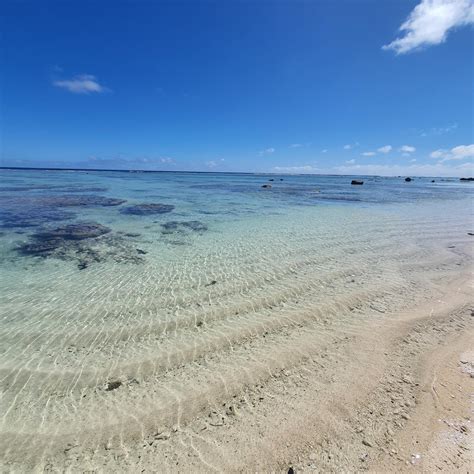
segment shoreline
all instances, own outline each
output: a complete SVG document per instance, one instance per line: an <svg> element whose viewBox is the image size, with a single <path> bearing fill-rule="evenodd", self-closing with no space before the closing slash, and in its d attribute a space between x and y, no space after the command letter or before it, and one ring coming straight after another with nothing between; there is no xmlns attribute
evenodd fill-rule
<svg viewBox="0 0 474 474"><path fill-rule="evenodd" d="M41 465L46 471L66 468L77 469L86 467L124 471L137 469L188 472L241 472L250 470L285 472L292 467L295 471L324 472L367 470L375 472L413 470L424 471L442 467L468 471L472 458L473 430L469 419L469 395L466 391L473 378L464 369L470 367L474 372L474 359L465 358L473 335L472 276L469 267L446 285L437 285L436 297L401 312L384 315L383 319L362 321L357 331L354 327L335 328L331 338L325 337L326 344L307 354L292 368L275 369L269 379L259 388L249 379L240 399L235 396L206 415L199 408L197 417L187 420L185 416L171 428L158 429L140 439L124 441L128 447L125 453L121 446L121 435L113 441L104 441L92 449L74 442L65 444L62 451L51 450L42 461L30 459L33 464L4 463L3 467L13 470ZM15 457L24 453L27 436L19 446ZM451 432L457 433L459 439L454 444L447 441ZM459 388L454 399L449 388L454 382ZM304 343L295 352L305 352ZM197 391L194 403L201 404Z"/></svg>

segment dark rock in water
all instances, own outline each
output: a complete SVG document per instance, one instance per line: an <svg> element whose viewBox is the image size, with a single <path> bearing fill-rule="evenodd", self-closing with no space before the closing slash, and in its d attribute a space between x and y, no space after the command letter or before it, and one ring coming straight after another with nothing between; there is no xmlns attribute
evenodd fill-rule
<svg viewBox="0 0 474 474"><path fill-rule="evenodd" d="M280 177L280 181L283 181L285 179L281 178Z"/></svg>
<svg viewBox="0 0 474 474"><path fill-rule="evenodd" d="M53 229L44 230L33 234L31 237L31 242L21 245L17 248L18 252L23 255L42 256L47 256L59 248L67 246L67 241L79 241L99 237L110 232L110 229L98 223L78 223L67 225Z"/></svg>
<svg viewBox="0 0 474 474"><path fill-rule="evenodd" d="M351 185L363 185L364 183L363 181L357 180L352 180L351 183Z"/></svg>
<svg viewBox="0 0 474 474"><path fill-rule="evenodd" d="M272 187L273 186L269 184L265 184L260 187L265 188L271 189Z"/></svg>
<svg viewBox="0 0 474 474"><path fill-rule="evenodd" d="M435 180L431 180L431 183L435 183Z"/></svg>
<svg viewBox="0 0 474 474"><path fill-rule="evenodd" d="M38 240L52 240L56 239L73 240L80 240L99 237L100 236L109 233L111 229L98 223L88 222L84 222L82 223L78 223L66 225L55 229L35 233L33 237Z"/></svg>
<svg viewBox="0 0 474 474"><path fill-rule="evenodd" d="M126 200L93 195L62 195L58 196L42 196L35 199L38 204L51 207L104 207L117 206L126 202Z"/></svg>
<svg viewBox="0 0 474 474"><path fill-rule="evenodd" d="M474 236L474 232L468 232L467 235L472 236Z"/></svg>
<svg viewBox="0 0 474 474"><path fill-rule="evenodd" d="M29 241L18 246L16 250L20 255L45 258L53 258L65 261L71 261L76 263L79 270L87 268L90 264L111 261L119 263L127 263L138 264L144 261L141 255L143 251L139 252L125 238L111 232L109 228L94 222L78 222L55 228L43 229L31 235Z"/></svg>
<svg viewBox="0 0 474 474"><path fill-rule="evenodd" d="M117 380L117 381L108 382L105 389L107 391L112 391L118 389L122 384L122 382Z"/></svg>
<svg viewBox="0 0 474 474"><path fill-rule="evenodd" d="M470 177L466 178L460 178L460 181L474 181L474 178L473 177Z"/></svg>
<svg viewBox="0 0 474 474"><path fill-rule="evenodd" d="M269 179L270 182L273 182L275 180L273 179Z"/></svg>
<svg viewBox="0 0 474 474"><path fill-rule="evenodd" d="M124 233L125 236L135 238L135 237L139 237L142 235L139 233Z"/></svg>
<svg viewBox="0 0 474 474"><path fill-rule="evenodd" d="M138 254L144 255L148 253L147 252L141 249L137 248L136 250Z"/></svg>
<svg viewBox="0 0 474 474"><path fill-rule="evenodd" d="M216 280L212 280L211 282L205 285L206 287L215 285L217 282Z"/></svg>
<svg viewBox="0 0 474 474"><path fill-rule="evenodd" d="M161 225L163 234L171 234L177 232L185 233L190 231L197 232L204 232L208 230L207 225L197 220L191 221L170 221L165 223Z"/></svg>
<svg viewBox="0 0 474 474"><path fill-rule="evenodd" d="M174 206L172 205L157 203L142 203L121 208L120 212L124 214L137 215L148 215L168 213L174 210Z"/></svg>
<svg viewBox="0 0 474 474"><path fill-rule="evenodd" d="M408 177L406 177L405 180L405 182L411 182L412 180L412 178Z"/></svg>
<svg viewBox="0 0 474 474"><path fill-rule="evenodd" d="M72 219L77 215L68 211L64 211L60 209L35 207L16 209L14 207L6 210L0 210L0 227L5 228L25 228L42 226L49 223Z"/></svg>

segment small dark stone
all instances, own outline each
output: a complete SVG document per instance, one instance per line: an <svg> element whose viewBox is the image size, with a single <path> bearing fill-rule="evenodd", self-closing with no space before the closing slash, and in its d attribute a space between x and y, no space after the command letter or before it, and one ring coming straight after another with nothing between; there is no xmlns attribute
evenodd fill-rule
<svg viewBox="0 0 474 474"><path fill-rule="evenodd" d="M81 270L86 269L88 267L88 263L84 261L82 261L78 263L78 269Z"/></svg>
<svg viewBox="0 0 474 474"><path fill-rule="evenodd" d="M431 180L431 183L435 183L435 180Z"/></svg>
<svg viewBox="0 0 474 474"><path fill-rule="evenodd" d="M198 321L196 324L197 327L201 327L203 324L203 322L202 321Z"/></svg>
<svg viewBox="0 0 474 474"><path fill-rule="evenodd" d="M136 250L138 254L144 255L148 253L147 252L141 249L137 248Z"/></svg>
<svg viewBox="0 0 474 474"><path fill-rule="evenodd" d="M260 187L270 189L272 188L272 185L269 184L265 184Z"/></svg>
<svg viewBox="0 0 474 474"><path fill-rule="evenodd" d="M288 474L294 474L295 472L293 468L294 467L290 467L288 470Z"/></svg>
<svg viewBox="0 0 474 474"><path fill-rule="evenodd" d="M283 181L283 178L280 178L280 181Z"/></svg>
<svg viewBox="0 0 474 474"><path fill-rule="evenodd" d="M216 284L217 282L216 280L212 280L211 282L205 285L206 286L212 286Z"/></svg>
<svg viewBox="0 0 474 474"><path fill-rule="evenodd" d="M270 182L273 182L275 180L273 179L269 179Z"/></svg>
<svg viewBox="0 0 474 474"><path fill-rule="evenodd" d="M157 203L142 203L121 208L120 212L124 214L137 215L141 216L148 215L170 213L175 207L172 205Z"/></svg>
<svg viewBox="0 0 474 474"><path fill-rule="evenodd" d="M122 382L117 380L117 381L108 382L106 387L105 390L108 391L112 391L118 389L122 384Z"/></svg>
<svg viewBox="0 0 474 474"><path fill-rule="evenodd" d="M127 237L131 237L133 238L137 237L140 237L141 234L139 233L125 233L123 234Z"/></svg>
<svg viewBox="0 0 474 474"><path fill-rule="evenodd" d="M351 185L363 185L364 183L363 181L357 180L352 180L351 183Z"/></svg>
<svg viewBox="0 0 474 474"><path fill-rule="evenodd" d="M411 182L412 180L412 178L408 177L406 177L405 180L405 182Z"/></svg>

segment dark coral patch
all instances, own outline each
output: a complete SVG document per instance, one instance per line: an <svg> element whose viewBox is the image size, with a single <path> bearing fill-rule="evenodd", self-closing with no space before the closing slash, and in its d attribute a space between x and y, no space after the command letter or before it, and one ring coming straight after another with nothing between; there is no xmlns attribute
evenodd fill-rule
<svg viewBox="0 0 474 474"><path fill-rule="evenodd" d="M149 215L169 213L175 209L173 205L157 203L142 203L121 208L120 212L124 214L144 216Z"/></svg>
<svg viewBox="0 0 474 474"><path fill-rule="evenodd" d="M52 208L30 207L32 208L22 209L16 211L11 209L5 210L0 210L0 227L5 228L24 228L41 226L47 223L62 221L74 218L76 216L73 212Z"/></svg>
<svg viewBox="0 0 474 474"><path fill-rule="evenodd" d="M61 195L59 196L41 196L36 199L37 203L45 206L58 207L103 207L118 206L126 202L127 200L94 195Z"/></svg>
<svg viewBox="0 0 474 474"><path fill-rule="evenodd" d="M68 246L68 241L78 241L88 239L94 239L110 232L109 228L97 223L89 223L77 223L63 226L52 229L44 230L33 234L29 243L22 244L17 249L20 254L25 255L40 256L45 257L57 250Z"/></svg>
<svg viewBox="0 0 474 474"><path fill-rule="evenodd" d="M111 261L119 263L143 263L142 254L132 247L126 239L114 233L107 227L95 222L78 222L73 224L52 228L44 229L31 235L29 241L18 246L16 250L20 255L47 258L52 258L75 262L80 270L86 269L90 264Z"/></svg>
<svg viewBox="0 0 474 474"><path fill-rule="evenodd" d="M197 220L191 221L170 221L165 223L161 225L163 234L181 233L192 232L204 232L208 230L207 225Z"/></svg>

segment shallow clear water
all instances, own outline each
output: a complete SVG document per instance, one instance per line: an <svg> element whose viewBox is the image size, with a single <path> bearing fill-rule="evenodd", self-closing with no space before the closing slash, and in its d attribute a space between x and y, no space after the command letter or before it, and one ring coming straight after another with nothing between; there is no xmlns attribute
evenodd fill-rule
<svg viewBox="0 0 474 474"><path fill-rule="evenodd" d="M180 422L186 406L191 419L199 410L187 400L190 383L211 400L219 399L213 376L229 384L228 391L261 376L258 369L249 366L247 376L227 375L252 356L268 371L277 356L277 349L257 337L268 333L280 338L296 325L314 336L314 344L318 343L316 324L357 325L357 319L384 313L428 292L426 277L459 265L448 248L469 238L466 232L472 232L473 183L419 177L408 183L402 178L363 178L364 186L351 186L351 176L274 176L235 174L20 171L1 170L0 175L0 224L1 294L0 373L3 391L1 435L3 452L12 463L20 460L22 446L28 445L34 464L66 440L82 440L89 432L102 439L145 436L157 419L166 424ZM137 205L158 203L170 206L165 212L148 214L150 207ZM271 190L260 187L271 183ZM119 387L108 385L119 380Z"/></svg>

